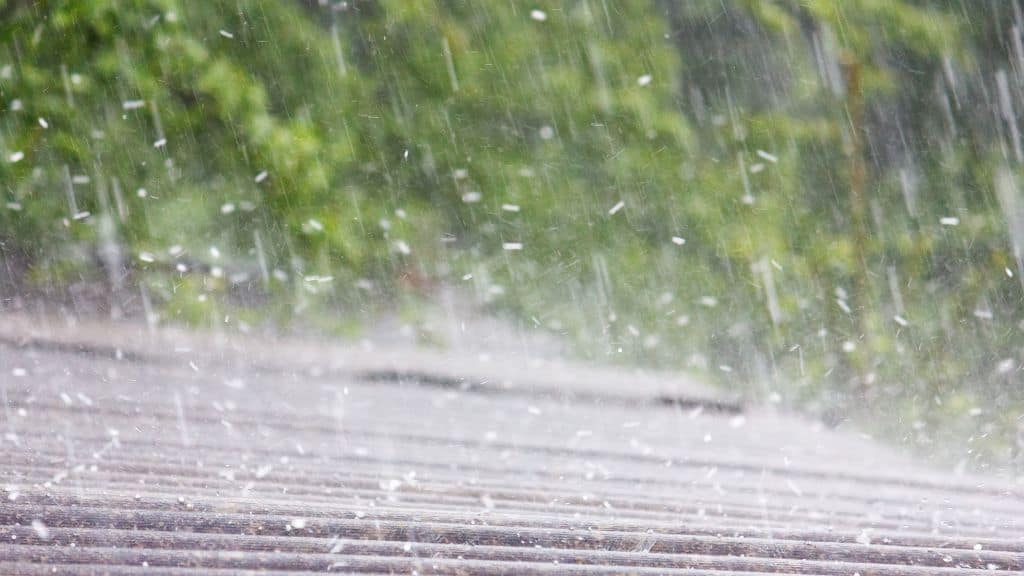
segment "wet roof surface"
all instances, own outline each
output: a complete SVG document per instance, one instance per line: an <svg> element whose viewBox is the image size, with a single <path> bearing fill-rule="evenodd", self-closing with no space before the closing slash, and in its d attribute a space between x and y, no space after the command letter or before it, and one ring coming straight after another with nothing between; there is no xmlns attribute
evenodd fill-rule
<svg viewBox="0 0 1024 576"><path fill-rule="evenodd" d="M914 574L1024 569L1024 489L998 479L951 475L930 469L853 432L833 430L796 417L743 406L733 399L665 376L587 369L518 359L472 358L409 350L343 349L292 343L150 334L141 328L53 328L30 322L6 322L0 330L0 388L4 395L0 476L0 574L208 574L336 572L387 573L699 573Z"/></svg>

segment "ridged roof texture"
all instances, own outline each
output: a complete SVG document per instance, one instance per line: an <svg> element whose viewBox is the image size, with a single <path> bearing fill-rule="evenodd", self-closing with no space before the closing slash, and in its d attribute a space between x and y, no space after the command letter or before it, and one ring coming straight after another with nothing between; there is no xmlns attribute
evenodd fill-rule
<svg viewBox="0 0 1024 576"><path fill-rule="evenodd" d="M162 333L131 326L64 325L9 315L0 319L0 419L0 574L300 574L304 573L607 574L929 574L1024 570L1024 489L1004 480L954 475L922 467L856 433L833 430L794 416L741 406L733 399L666 375L603 371L517 357L469 357L404 349L334 348L326 345Z"/></svg>

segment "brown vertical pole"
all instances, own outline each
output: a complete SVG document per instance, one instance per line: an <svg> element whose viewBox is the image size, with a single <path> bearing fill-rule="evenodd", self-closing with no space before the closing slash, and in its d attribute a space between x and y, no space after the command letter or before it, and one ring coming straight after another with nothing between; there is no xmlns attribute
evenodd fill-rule
<svg viewBox="0 0 1024 576"><path fill-rule="evenodd" d="M864 157L864 101L861 83L861 64L852 53L847 52L842 55L842 64L846 85L846 96L845 107L850 129L850 140L846 150L849 162L849 204L854 247L857 268L855 274L855 312L863 348L869 348L867 337L867 310L870 299L867 259L868 234L866 220L867 210L866 187L866 167ZM861 393L867 393L865 373L865 356L861 354L859 359L855 359L854 364L859 376Z"/></svg>

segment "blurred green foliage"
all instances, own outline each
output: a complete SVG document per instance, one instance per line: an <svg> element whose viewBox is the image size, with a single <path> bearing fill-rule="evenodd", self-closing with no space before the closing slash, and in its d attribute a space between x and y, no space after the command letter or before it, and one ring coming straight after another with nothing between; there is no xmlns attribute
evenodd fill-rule
<svg viewBox="0 0 1024 576"><path fill-rule="evenodd" d="M982 465L1008 455L1021 422L1023 201L1018 184L1022 159L1018 117L1024 108L1020 3L937 0L548 1L358 0L0 0L0 255L8 273L52 292L85 279L109 284L109 306L195 324L219 322L226 310L281 323L298 317L326 329L350 331L353 317L452 285L483 303L575 338L585 356L699 370L757 397L838 416L869 418L884 432L919 447L942 441L960 459Z"/></svg>

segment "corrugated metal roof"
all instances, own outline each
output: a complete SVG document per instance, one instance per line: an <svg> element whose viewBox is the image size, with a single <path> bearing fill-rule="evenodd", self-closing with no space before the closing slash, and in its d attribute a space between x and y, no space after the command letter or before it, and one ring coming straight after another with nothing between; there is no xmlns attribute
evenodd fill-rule
<svg viewBox="0 0 1024 576"><path fill-rule="evenodd" d="M0 467L0 574L292 574L313 572L508 574L692 573L917 574L1024 569L1024 500L1021 487L1000 479L958 476L926 468L856 433L832 430L794 416L748 408L697 385L657 375L594 370L514 358L463 358L424 351L341 349L311 344L156 334L129 327L52 327L11 317L0 323L0 384L4 402Z"/></svg>

